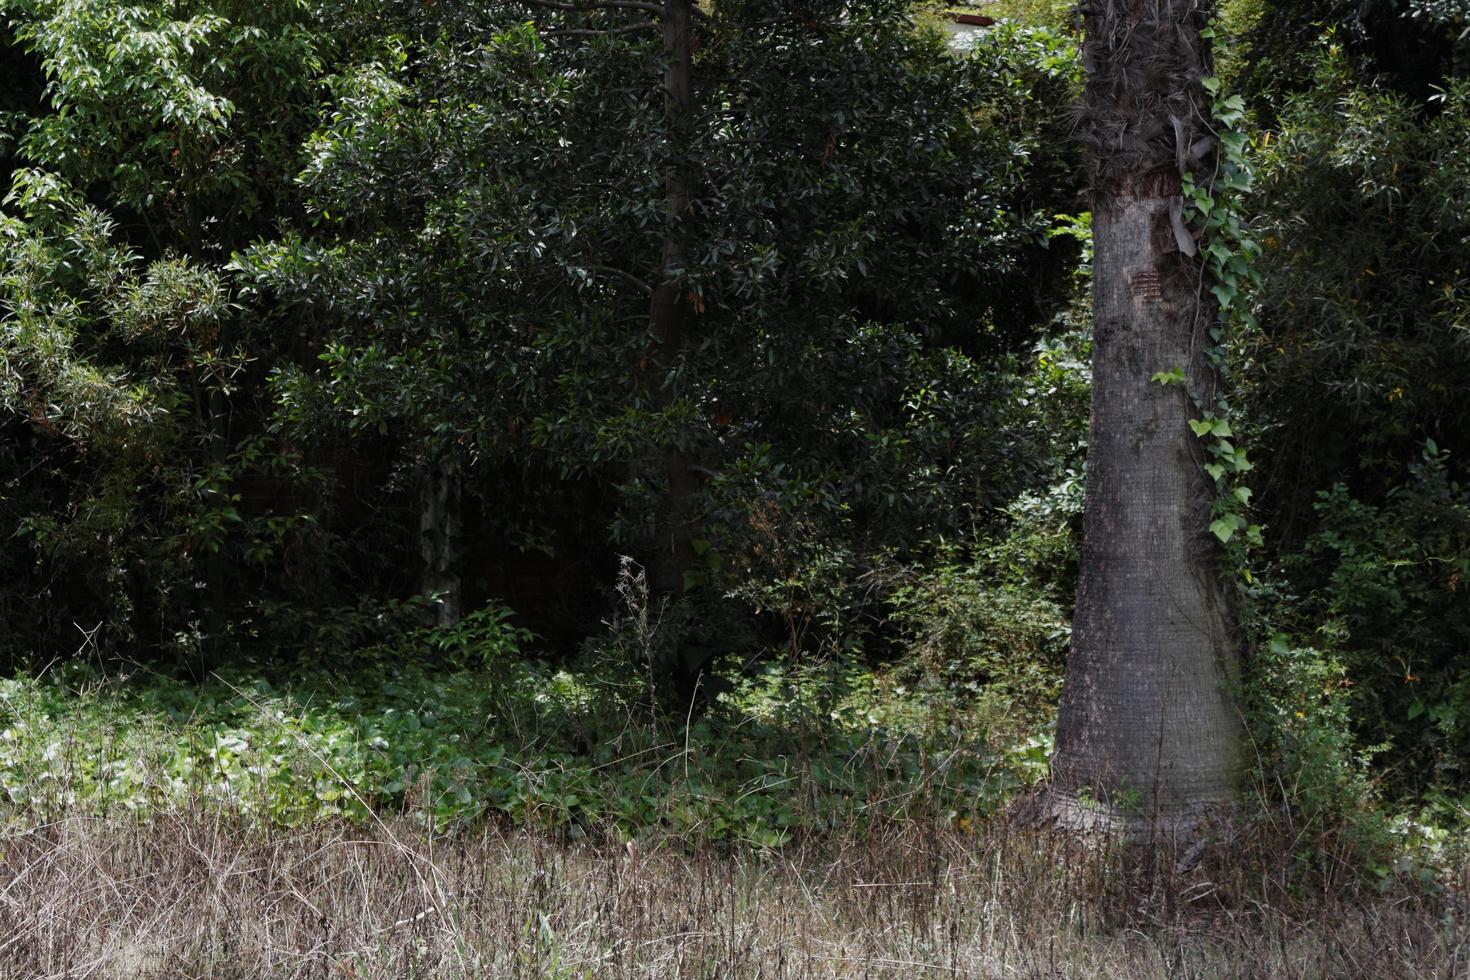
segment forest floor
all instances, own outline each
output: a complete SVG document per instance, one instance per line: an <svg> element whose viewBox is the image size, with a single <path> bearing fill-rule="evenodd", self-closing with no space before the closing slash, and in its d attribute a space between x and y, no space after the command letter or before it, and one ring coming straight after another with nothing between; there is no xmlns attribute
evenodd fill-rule
<svg viewBox="0 0 1470 980"><path fill-rule="evenodd" d="M438 838L398 819L276 830L248 827L202 810L109 820L69 818L4 834L0 857L0 976L8 978L601 978L1033 977L1038 978L1470 978L1470 917L1448 889L1364 890L1325 877L1316 892L1285 890L1222 853L1179 875L1168 857L1126 861L1074 839L994 824L969 833L918 825L777 850L680 847L676 841L645 842L643 849L492 829Z"/></svg>

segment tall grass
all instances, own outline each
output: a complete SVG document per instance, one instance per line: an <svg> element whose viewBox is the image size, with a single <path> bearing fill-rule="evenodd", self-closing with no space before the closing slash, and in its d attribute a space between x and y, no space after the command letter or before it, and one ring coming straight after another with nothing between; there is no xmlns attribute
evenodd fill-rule
<svg viewBox="0 0 1470 980"><path fill-rule="evenodd" d="M1233 856L1208 857L1187 873L1107 847L993 821L975 835L918 825L794 846L780 852L687 850L671 841L645 840L641 850L587 842L570 846L533 833L481 832L438 839L404 820L277 830L233 822L219 813L179 811L140 820L67 819L5 835L0 866L0 976L17 978L152 977L271 978L508 978L1127 977L1413 978L1470 976L1470 920L1448 891L1419 889L1386 895L1349 889L1269 895L1286 881L1244 881L1263 872L1258 861L1232 868Z"/></svg>

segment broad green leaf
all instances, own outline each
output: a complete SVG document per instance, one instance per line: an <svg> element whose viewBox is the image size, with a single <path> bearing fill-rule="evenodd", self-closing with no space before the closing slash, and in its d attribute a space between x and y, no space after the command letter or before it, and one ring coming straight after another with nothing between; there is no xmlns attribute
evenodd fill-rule
<svg viewBox="0 0 1470 980"><path fill-rule="evenodd" d="M1164 371L1157 372L1152 376L1151 381L1162 385L1183 384L1186 380L1182 369L1177 367Z"/></svg>

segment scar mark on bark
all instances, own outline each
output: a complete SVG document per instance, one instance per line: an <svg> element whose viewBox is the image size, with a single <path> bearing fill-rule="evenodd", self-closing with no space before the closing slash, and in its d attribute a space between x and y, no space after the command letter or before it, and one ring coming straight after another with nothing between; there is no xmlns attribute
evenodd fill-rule
<svg viewBox="0 0 1470 980"><path fill-rule="evenodd" d="M1167 198L1180 192L1181 182L1179 173L1169 170L1158 170L1140 179L1136 186L1136 196L1141 199L1154 198Z"/></svg>
<svg viewBox="0 0 1470 980"><path fill-rule="evenodd" d="M1136 303L1151 302L1162 302L1164 298L1162 277L1156 269L1148 268L1134 274L1130 277L1129 282L1131 293Z"/></svg>

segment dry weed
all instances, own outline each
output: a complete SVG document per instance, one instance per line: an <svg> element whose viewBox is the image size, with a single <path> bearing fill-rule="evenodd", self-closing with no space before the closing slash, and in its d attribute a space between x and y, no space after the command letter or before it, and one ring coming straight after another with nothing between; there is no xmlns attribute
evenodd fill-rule
<svg viewBox="0 0 1470 980"><path fill-rule="evenodd" d="M5 836L0 864L0 976L19 978L532 978L757 978L878 977L1375 978L1470 977L1470 923L1451 898L1426 891L1382 896L1333 888L1312 895L1280 893L1227 855L1207 856L1185 875L1176 873L1169 857L1143 862L1059 835L994 826L975 836L912 826L852 840L792 847L781 853L689 853L672 841L643 841L640 847L562 845L544 836L491 830L450 839L429 837L405 822L272 832L197 813L170 813L135 822L68 819Z"/></svg>

